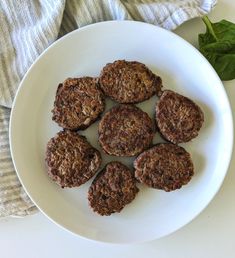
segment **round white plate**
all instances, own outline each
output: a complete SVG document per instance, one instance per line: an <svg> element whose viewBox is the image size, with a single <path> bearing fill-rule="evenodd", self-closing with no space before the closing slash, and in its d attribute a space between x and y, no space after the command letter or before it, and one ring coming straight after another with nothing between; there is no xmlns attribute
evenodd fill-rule
<svg viewBox="0 0 235 258"><path fill-rule="evenodd" d="M21 181L27 192L40 210L56 223L69 231L86 238L100 241L116 243L136 243L156 239L167 235L182 227L198 215L210 202L220 187L227 171L232 151L233 129L231 110L223 85L210 65L198 51L184 40L169 31L144 23L127 21L111 21L91 25L75 31L60 39L43 53L29 70L22 82L17 93L11 114L10 133L11 152L16 170ZM140 186L140 192L132 203L124 208L120 214L114 214L108 217L102 217L92 212L88 205L87 198L87 191L91 181L78 188L70 189L62 189L49 179L47 175L44 159L47 141L61 129L51 119L51 111L58 84L68 77L85 76L97 76L104 65L117 59L136 60L144 63L151 68L154 72L162 77L165 88L174 90L193 99L203 109L205 116L205 122L198 137L191 142L183 145L191 154L195 165L195 175L188 185L179 190L169 193ZM87 129L84 133L92 144L100 150L97 140L97 122ZM146 111L153 117L156 98L154 97L149 100L138 105ZM130 165L133 159L109 157L103 155L104 159L103 165L109 160L120 160ZM106 100L108 109L113 104L110 100ZM154 143L161 141L160 137L156 135Z"/></svg>

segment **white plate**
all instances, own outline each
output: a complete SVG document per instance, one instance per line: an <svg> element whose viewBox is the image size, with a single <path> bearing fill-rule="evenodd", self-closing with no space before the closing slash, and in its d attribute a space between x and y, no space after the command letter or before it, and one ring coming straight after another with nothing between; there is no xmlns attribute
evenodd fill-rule
<svg viewBox="0 0 235 258"><path fill-rule="evenodd" d="M29 195L41 211L57 224L70 231L85 238L112 243L136 243L156 239L174 232L195 218L210 202L220 187L227 171L232 151L233 133L232 115L228 100L222 84L215 72L199 52L184 40L172 33L157 27L144 23L127 21L121 22L113 21L100 23L88 26L73 32L62 38L46 50L38 59L27 73L18 90L11 114L10 133L11 150L15 168L22 183ZM48 178L44 161L46 142L61 129L51 119L51 111L58 83L68 77L89 75L98 76L101 69L105 64L117 59L136 60L144 63L162 77L165 88L174 90L195 100L202 108L205 114L205 122L198 137L191 142L183 145L192 155L195 166L195 175L190 183L181 189L170 193L143 187L135 200L119 214L115 214L109 217L102 217L92 212L87 203L87 190L92 180L78 188L63 190ZM97 140L97 122L84 132L92 144L100 149ZM139 105L153 117L155 97L150 100ZM131 159L118 158L127 164L131 165ZM106 156L104 162L113 159ZM154 142L158 142L160 138L156 136ZM107 101L108 107L112 105L111 101Z"/></svg>

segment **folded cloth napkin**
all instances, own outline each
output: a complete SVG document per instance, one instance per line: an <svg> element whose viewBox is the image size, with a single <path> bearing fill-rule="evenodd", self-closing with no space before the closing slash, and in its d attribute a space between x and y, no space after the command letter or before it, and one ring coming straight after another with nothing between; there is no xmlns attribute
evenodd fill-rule
<svg viewBox="0 0 235 258"><path fill-rule="evenodd" d="M16 91L23 76L37 57L51 44L59 37L73 30L86 25L106 20L123 20L125 19L143 21L150 23L172 30L184 22L192 18L205 15L212 10L216 3L216 0L136 0L38 0L4 0L0 2L0 217L7 216L23 216L34 213L37 209L24 191L19 181L15 172L10 153L8 131L9 124L10 110Z"/></svg>

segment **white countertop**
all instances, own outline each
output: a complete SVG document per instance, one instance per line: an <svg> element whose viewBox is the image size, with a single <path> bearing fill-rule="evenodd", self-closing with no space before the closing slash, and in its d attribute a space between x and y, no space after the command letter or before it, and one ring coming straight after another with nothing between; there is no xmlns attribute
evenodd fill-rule
<svg viewBox="0 0 235 258"><path fill-rule="evenodd" d="M125 257L123 258L133 257L137 258L141 257L178 258L211 258L231 258L235 257L235 205L234 201L235 191L235 151L229 169L229 170L221 189L214 199L209 205L193 222L171 235L164 238L147 243L135 245L119 245L101 244L82 239L60 228L51 222L41 213L21 219L11 218L0 219L0 258L23 258L80 257L87 258L89 257L106 258ZM184 38L194 45L196 45L198 33L204 31L204 25L200 19L195 19L186 23L176 30L176 33ZM231 21L235 22L235 1L231 0L220 0L217 6L210 16L212 20L217 21L224 18ZM224 84L229 97L233 112L235 112L235 80Z"/></svg>

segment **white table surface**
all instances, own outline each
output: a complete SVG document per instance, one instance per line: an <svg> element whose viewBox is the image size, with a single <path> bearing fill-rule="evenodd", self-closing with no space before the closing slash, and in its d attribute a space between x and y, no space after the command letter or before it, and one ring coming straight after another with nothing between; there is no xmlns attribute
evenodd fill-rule
<svg viewBox="0 0 235 258"><path fill-rule="evenodd" d="M21 219L11 218L5 218L0 220L0 258L42 258L81 257L86 258L90 257L111 258L122 257L126 258L133 257L137 258L141 257L178 258L235 258L235 203L234 199L235 195L235 151L229 169L229 170L221 189L214 199L209 205L193 222L171 235L164 238L147 243L135 245L119 245L101 244L82 239L66 231L55 225L50 221L41 213ZM184 24L175 32L184 38L194 45L197 45L197 35L204 30L204 25L200 19L195 19ZM210 16L212 20L217 21L224 18L235 22L235 0L219 0L218 4ZM235 112L235 80L224 83L226 89L229 97L233 112Z"/></svg>

